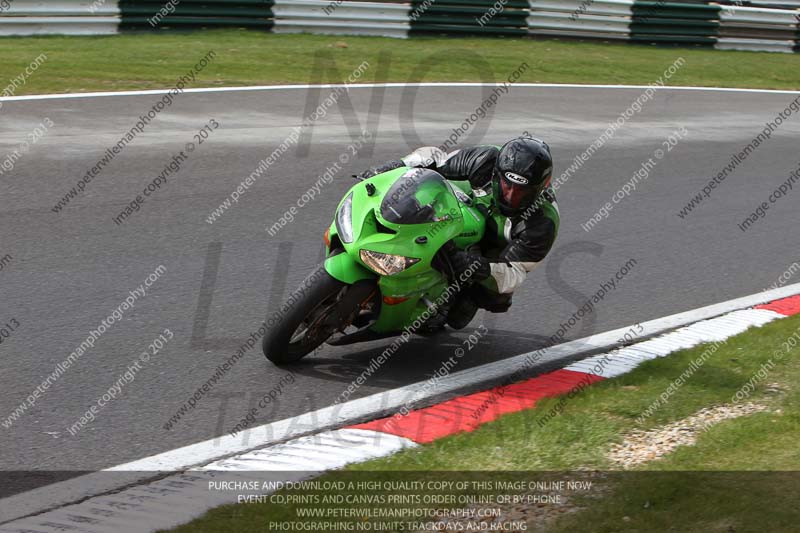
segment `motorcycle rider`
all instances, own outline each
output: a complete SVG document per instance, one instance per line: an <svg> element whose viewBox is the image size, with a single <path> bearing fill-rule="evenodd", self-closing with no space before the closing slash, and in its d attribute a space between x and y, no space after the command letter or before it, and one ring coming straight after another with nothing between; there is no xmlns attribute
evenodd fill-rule
<svg viewBox="0 0 800 533"><path fill-rule="evenodd" d="M468 180L472 189L474 205L487 217L486 231L479 250L460 251L453 246L445 248L455 278L471 282L466 289L461 291L448 311L447 324L457 329L465 328L480 307L494 313L506 312L510 306L513 292L548 254L556 238L559 225L559 213L554 192L549 186L552 175L552 157L547 143L532 137L523 136L511 140L501 146L486 145L460 149L447 153L436 147L421 147L399 160L392 160L364 172L358 177L367 178L402 166L433 169L449 180L463 181Z"/></svg>

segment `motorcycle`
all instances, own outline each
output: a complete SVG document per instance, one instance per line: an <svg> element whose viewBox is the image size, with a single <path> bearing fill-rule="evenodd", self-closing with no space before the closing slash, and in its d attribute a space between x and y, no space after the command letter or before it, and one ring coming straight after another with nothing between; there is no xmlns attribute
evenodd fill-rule
<svg viewBox="0 0 800 533"><path fill-rule="evenodd" d="M476 246L485 233L486 211L478 205L483 198L472 198L469 182L450 182L433 170L402 167L360 181L346 193L337 208L333 222L325 232L326 259L287 300L281 314L264 335L262 346L265 356L277 365L294 363L323 344L344 345L400 335L404 332L424 334L442 329L446 322L448 309L460 287L449 266L445 249L454 246L462 250Z"/></svg>

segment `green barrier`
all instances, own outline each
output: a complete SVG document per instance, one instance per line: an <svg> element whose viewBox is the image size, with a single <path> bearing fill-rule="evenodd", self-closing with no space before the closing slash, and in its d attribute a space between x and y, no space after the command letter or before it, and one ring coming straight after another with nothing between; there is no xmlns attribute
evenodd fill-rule
<svg viewBox="0 0 800 533"><path fill-rule="evenodd" d="M660 44L685 44L712 45L716 43L719 32L721 7L717 5L696 4L675 2L651 1L637 1L631 7L632 17L630 27L630 40L636 42L644 42Z"/></svg>
<svg viewBox="0 0 800 533"><path fill-rule="evenodd" d="M719 14L721 7L717 5L712 5L651 1L635 1L631 9L633 19L653 19L664 18L688 20L719 20Z"/></svg>
<svg viewBox="0 0 800 533"><path fill-rule="evenodd" d="M717 41L715 37L709 37L682 35L657 35L643 35L631 36L629 40L631 42L654 44L675 45L698 45L711 46L715 45Z"/></svg>
<svg viewBox="0 0 800 533"><path fill-rule="evenodd" d="M274 16L271 8L274 4L274 0L181 0L172 4L165 0L120 0L119 5L121 17L120 30L189 29L208 27L235 27L252 28L270 30L274 25ZM171 8L172 13L166 13Z"/></svg>
<svg viewBox="0 0 800 533"><path fill-rule="evenodd" d="M439 35L462 36L484 36L489 37L496 36L500 37L505 36L513 36L524 37L528 35L527 29L502 27L501 28L485 26L456 25L425 23L413 23L408 36L421 35Z"/></svg>
<svg viewBox="0 0 800 533"><path fill-rule="evenodd" d="M800 52L800 22L798 25L795 42L794 51L795 52Z"/></svg>
<svg viewBox="0 0 800 533"><path fill-rule="evenodd" d="M434 25L465 26L471 27L479 25L475 19L481 17L484 12L479 12L475 15L459 12L454 12L450 14L442 13L431 14L425 17L423 25L436 24ZM484 28L488 27L516 29L525 30L526 24L525 17L520 18L508 17L501 17L499 15L490 19L486 19L483 25Z"/></svg>
<svg viewBox="0 0 800 533"><path fill-rule="evenodd" d="M529 14L528 2L521 0L496 0L413 0L410 12L410 36L424 34L472 36L524 36L528 34L526 18Z"/></svg>
<svg viewBox="0 0 800 533"><path fill-rule="evenodd" d="M714 22L698 21L685 21L665 19L661 19L657 22L644 23L634 22L630 24L631 34L640 35L660 34L665 35L690 35L688 36L700 35L710 37L716 37L719 24Z"/></svg>

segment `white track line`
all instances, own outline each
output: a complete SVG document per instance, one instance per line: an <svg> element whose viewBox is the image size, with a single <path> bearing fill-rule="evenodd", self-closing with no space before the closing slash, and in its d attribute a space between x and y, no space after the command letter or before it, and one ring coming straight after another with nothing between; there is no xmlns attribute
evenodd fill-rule
<svg viewBox="0 0 800 533"><path fill-rule="evenodd" d="M80 503L0 526L0 533L51 533L67 531L94 533L138 533L171 528L187 522L220 505L236 503L238 494L270 494L273 490L215 490L209 488L209 482L223 480L227 482L294 482L314 477L327 470L342 468L346 465L389 455L418 444L404 438L360 429L342 429L300 438L265 449L252 451L234 458L215 462L198 469L174 475L143 485L134 486L113 494L92 498Z"/></svg>
<svg viewBox="0 0 800 533"><path fill-rule="evenodd" d="M411 398L415 398L415 406L427 405L444 395L477 390L482 385L497 383L521 370L533 374L538 369L574 360L580 356L610 351L618 346L618 340L630 330L630 326L589 337L453 373L440 379L438 386L432 389L425 381L324 408L288 419L248 429L235 438L228 435L187 446L114 467L105 472L97 472L46 486L0 500L0 523L52 509L154 478L157 472L178 472L297 438L393 414ZM645 340L681 327L800 293L800 283L641 323L637 327L638 339ZM700 333L721 335L725 333L701 323L691 330L689 337L694 339ZM663 348L650 347L665 355L670 346L678 348L684 344L667 341ZM735 316L719 319L734 328L737 320ZM644 353L631 347L642 358ZM536 360L532 365L530 359L535 353ZM766 317L770 312L757 311Z"/></svg>
<svg viewBox="0 0 800 533"><path fill-rule="evenodd" d="M761 326L776 319L785 318L785 315L770 310L756 309L743 309L686 326L649 340L625 347L617 351L592 356L565 367L566 370L599 375L605 378L613 378L631 371L645 361L662 357L679 350L691 348L700 344L726 340L754 326Z"/></svg>
<svg viewBox="0 0 800 533"><path fill-rule="evenodd" d="M399 88L414 87L437 88L498 86L502 83L489 84L468 82L424 82L422 83L383 83L361 84L301 84L223 87L192 88L184 89L182 93L210 93L288 90L306 90L312 88L329 88L344 87L353 89L376 88ZM579 84L514 83L513 87L542 88L612 89L633 89L642 90L650 88L657 90L707 91L773 94L800 94L800 91L761 89L684 86L617 85ZM68 93L58 94L29 95L0 97L0 102L79 98L88 98L118 96L139 96L164 94L173 89L167 89L105 92Z"/></svg>
<svg viewBox="0 0 800 533"><path fill-rule="evenodd" d="M260 485L266 482L307 480L329 470L339 469L347 465L389 455L418 445L409 439L374 431L348 428L314 434L240 454L144 484L133 486L112 494L99 495L76 504L61 507L0 526L0 533L52 533L67 531L92 533L153 531L170 528L186 523L219 505L237 503L238 495L263 495L272 493L280 487ZM785 316L774 311L758 309L741 309L691 324L620 350L593 356L570 365L566 369L611 378L627 373L643 362L706 342L721 341L734 336L753 326L760 326ZM227 491L209 487L214 481L259 483L260 489L236 489Z"/></svg>

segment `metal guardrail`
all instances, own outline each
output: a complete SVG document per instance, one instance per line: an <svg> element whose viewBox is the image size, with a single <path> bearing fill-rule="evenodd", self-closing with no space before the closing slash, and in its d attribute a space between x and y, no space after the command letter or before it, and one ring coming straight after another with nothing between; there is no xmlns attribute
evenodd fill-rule
<svg viewBox="0 0 800 533"><path fill-rule="evenodd" d="M663 44L683 44L711 46L721 49L759 50L788 52L800 51L800 0L685 0L675 1L653 0L269 0L9 0L11 6L0 13L0 35L51 34L106 34L121 31L166 30L224 27L244 27L277 32L406 37L418 35L567 37Z"/></svg>
<svg viewBox="0 0 800 533"><path fill-rule="evenodd" d="M800 0L790 0L797 5L797 9L779 9L780 4L763 2L761 8L729 3L725 5L715 2L685 0L678 2L642 0L565 0L530 0L531 16L527 19L531 36L558 36L583 38L624 40L647 43L704 45L724 49L791 52L798 51L800 12Z"/></svg>
<svg viewBox="0 0 800 533"><path fill-rule="evenodd" d="M760 50L786 52L793 52L797 45L798 33L798 22L800 18L800 11L744 7L739 7L729 10L723 8L720 14L720 26L719 35L715 47L719 49Z"/></svg>
<svg viewBox="0 0 800 533"><path fill-rule="evenodd" d="M488 36L524 36L528 34L527 19L530 13L528 0L419 0L413 0L414 12L418 14L411 22L411 35L419 34L434 35L454 35L465 36L469 35Z"/></svg>
<svg viewBox="0 0 800 533"><path fill-rule="evenodd" d="M171 3L172 9L167 8L167 0L113 0L118 3L122 18L121 30L162 30L231 27L245 27L255 29L270 30L273 26L273 0L182 0Z"/></svg>
<svg viewBox="0 0 800 533"><path fill-rule="evenodd" d="M50 1L14 0L9 2L9 7L0 13L0 36L15 35L59 34L93 35L117 33L119 24L121 20L116 0L104 2L100 0L60 0Z"/></svg>
<svg viewBox="0 0 800 533"><path fill-rule="evenodd" d="M712 46L716 43L717 33L719 26L718 18L720 9L719 5L695 3L651 1L644 1L636 0L632 6L631 41L661 44L687 44Z"/></svg>
<svg viewBox="0 0 800 533"><path fill-rule="evenodd" d="M348 35L366 35L396 37L407 37L410 27L409 14L410 6L396 3L366 2L344 2L338 4L329 0L277 0L273 9L275 16L275 33L306 33Z"/></svg>
<svg viewBox="0 0 800 533"><path fill-rule="evenodd" d="M629 40L630 36L629 30L633 0L606 0L590 2L583 0L529 0L531 13L527 20L529 32L532 36L560 36L580 38L613 39Z"/></svg>

